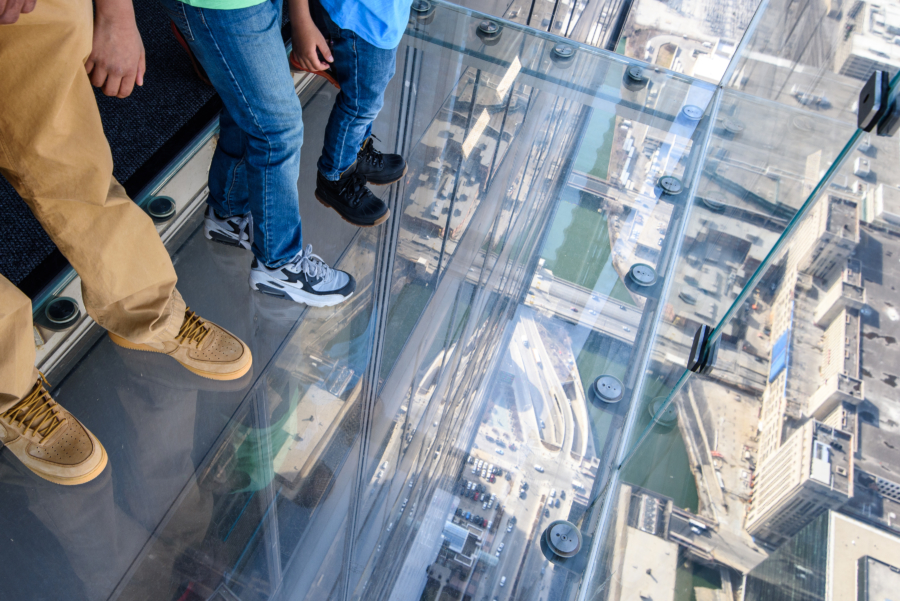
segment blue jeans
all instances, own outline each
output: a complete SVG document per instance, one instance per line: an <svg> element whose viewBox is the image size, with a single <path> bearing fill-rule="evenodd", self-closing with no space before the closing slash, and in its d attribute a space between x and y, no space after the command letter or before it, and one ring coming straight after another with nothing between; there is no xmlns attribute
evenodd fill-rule
<svg viewBox="0 0 900 601"><path fill-rule="evenodd" d="M224 107L220 119L220 135L209 172L209 205L223 218L252 212L254 229L252 250L255 256L269 267L279 267L295 257L303 247L297 185L303 136L302 108L295 91L281 34L281 16L282 0L269 0L249 8L229 10L206 9L189 6L177 0L160 0L161 4L180 30L223 101Z"/></svg>
<svg viewBox="0 0 900 601"><path fill-rule="evenodd" d="M310 0L310 13L318 27L329 40L334 60L332 70L335 78L341 86L326 127L322 153L317 166L326 179L335 181L352 166L363 143L371 134L371 126L384 104L384 92L395 72L396 48L387 50L374 46L350 30L342 29L335 24L317 1Z"/></svg>

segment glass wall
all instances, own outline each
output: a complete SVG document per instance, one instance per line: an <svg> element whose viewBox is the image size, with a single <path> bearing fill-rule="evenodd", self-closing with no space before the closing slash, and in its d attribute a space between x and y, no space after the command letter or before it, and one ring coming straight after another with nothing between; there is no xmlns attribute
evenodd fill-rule
<svg viewBox="0 0 900 601"><path fill-rule="evenodd" d="M376 133L385 147L408 157L409 171L399 183L381 191L393 218L376 230L325 225L309 233L326 256L359 280L355 297L333 309L308 309L241 289L199 308L237 323L258 361L253 375L228 387L152 376L155 359L127 357L107 342L96 344L56 393L61 399L104 398L113 420L88 403L81 408L90 427L109 445L112 468L100 484L63 497L17 473L0 499L8 516L23 512L14 503L27 497L29 512L15 532L34 531L41 544L11 541L4 570L26 572L28 560L51 548L60 568L36 585L42 598L110 599L373 600L740 599L747 573L763 579L779 557L806 556L804 541L833 540L840 527L808 529L836 511L882 531L896 533L899 498L894 447L900 445L892 354L900 335L893 296L900 218L897 141L855 130L852 85L827 83L823 24L844 23L857 5L825 12L765 2L751 24L751 6L679 36L642 20L725 10L688 4L655 11L642 0L632 10L622 52L652 65L560 37L596 42L608 29L591 27L615 9L582 3L509 4L504 22L441 3L415 2ZM197 229L175 256L186 298L246 276L246 256L210 246ZM308 140L318 136L335 92L323 86L305 102ZM713 61L727 38L721 87L686 74L687 57ZM802 94L831 94L832 105L784 91L787 71L811 77ZM318 224L330 218L306 191L300 197L305 221ZM305 153L300 180L315 176L314 155ZM659 58L666 43L677 46L667 63Z"/></svg>

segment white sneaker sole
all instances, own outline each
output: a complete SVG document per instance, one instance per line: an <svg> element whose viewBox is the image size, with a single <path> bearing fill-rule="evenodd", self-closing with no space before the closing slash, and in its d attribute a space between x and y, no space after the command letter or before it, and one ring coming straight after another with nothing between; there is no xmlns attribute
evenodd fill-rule
<svg viewBox="0 0 900 601"><path fill-rule="evenodd" d="M217 227L209 227L205 222L204 227L204 235L206 239L219 243L230 246L242 248L246 250L250 250L250 246L249 241L235 239L232 235Z"/></svg>
<svg viewBox="0 0 900 601"><path fill-rule="evenodd" d="M337 305L351 298L353 294L345 296L336 294L326 295L312 295L304 291L296 289L277 280L272 279L260 272L251 270L249 282L251 289L267 295L282 298L315 307L328 307Z"/></svg>

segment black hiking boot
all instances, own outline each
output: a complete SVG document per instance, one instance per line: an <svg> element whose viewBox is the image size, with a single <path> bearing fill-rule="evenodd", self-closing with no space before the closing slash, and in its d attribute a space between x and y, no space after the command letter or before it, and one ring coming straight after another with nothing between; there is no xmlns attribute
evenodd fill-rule
<svg viewBox="0 0 900 601"><path fill-rule="evenodd" d="M371 227L381 224L390 217L390 211L386 204L374 195L366 186L366 177L359 173L353 165L336 181L329 181L319 172L317 176L317 186L314 194L319 202L336 210L345 221L360 227Z"/></svg>
<svg viewBox="0 0 900 601"><path fill-rule="evenodd" d="M386 185L394 183L403 177L407 171L407 161L399 154L384 154L374 149L373 143L377 138L371 134L364 142L357 156L357 171L366 177L368 182L375 185Z"/></svg>

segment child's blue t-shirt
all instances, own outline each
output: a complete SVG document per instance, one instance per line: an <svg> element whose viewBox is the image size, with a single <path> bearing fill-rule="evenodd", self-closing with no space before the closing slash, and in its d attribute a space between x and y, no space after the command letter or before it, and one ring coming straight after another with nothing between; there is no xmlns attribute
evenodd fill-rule
<svg viewBox="0 0 900 601"><path fill-rule="evenodd" d="M392 49L398 46L407 25L409 18L412 0L321 0L321 4L333 21L341 28L351 30L373 45L383 49Z"/></svg>

